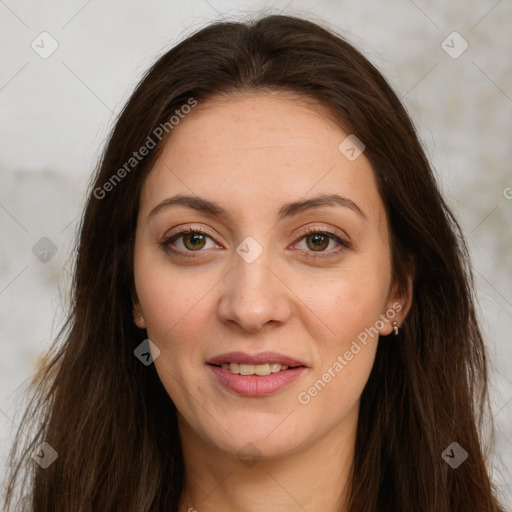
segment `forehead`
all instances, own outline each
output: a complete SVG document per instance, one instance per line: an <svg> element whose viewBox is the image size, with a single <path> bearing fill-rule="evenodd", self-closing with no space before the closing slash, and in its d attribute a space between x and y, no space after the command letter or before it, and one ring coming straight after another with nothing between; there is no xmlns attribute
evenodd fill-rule
<svg viewBox="0 0 512 512"><path fill-rule="evenodd" d="M364 153L352 162L338 148L348 135L334 120L330 112L325 108L288 93L259 91L241 93L215 98L197 106L174 127L161 153L145 182L141 200L141 213L147 213L158 202L178 193L193 194L223 203L241 217L263 208L277 211L282 203L317 195L335 193L348 197L355 202L378 224L383 221L384 208L378 193L373 170Z"/></svg>

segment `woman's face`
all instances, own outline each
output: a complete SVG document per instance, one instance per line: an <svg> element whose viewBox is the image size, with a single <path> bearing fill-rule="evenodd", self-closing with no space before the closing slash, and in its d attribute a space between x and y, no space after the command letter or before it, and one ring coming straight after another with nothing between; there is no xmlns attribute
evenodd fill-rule
<svg viewBox="0 0 512 512"><path fill-rule="evenodd" d="M359 400L373 364L379 334L391 334L393 321L401 322L405 311L392 283L388 222L369 161L324 111L283 93L249 92L200 104L174 127L163 151L143 185L135 244L135 279L138 301L133 310L137 325L143 315L149 339L161 350L154 363L161 381L177 408L182 442L199 444L236 455L283 456L354 431L357 420Z"/></svg>

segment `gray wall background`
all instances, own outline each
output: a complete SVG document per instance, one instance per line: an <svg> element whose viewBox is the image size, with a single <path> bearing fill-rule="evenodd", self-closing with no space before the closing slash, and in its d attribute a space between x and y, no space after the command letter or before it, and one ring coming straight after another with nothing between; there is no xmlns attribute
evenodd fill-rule
<svg viewBox="0 0 512 512"><path fill-rule="evenodd" d="M7 454L21 410L21 393L35 371L40 354L50 343L62 321L69 276L71 243L89 178L110 127L140 77L157 56L196 29L217 18L240 18L250 11L302 15L327 22L354 43L383 71L411 113L437 172L442 187L467 236L473 258L480 311L492 365L491 388L496 441L493 458L493 475L504 500L512 508L512 295L511 261L512 247L512 2L508 0L459 0L449 3L438 0L338 1L332 0L236 1L226 0L154 1L149 3L126 0L23 1L0 0L0 231L1 235L0 268L0 474L4 477Z"/></svg>

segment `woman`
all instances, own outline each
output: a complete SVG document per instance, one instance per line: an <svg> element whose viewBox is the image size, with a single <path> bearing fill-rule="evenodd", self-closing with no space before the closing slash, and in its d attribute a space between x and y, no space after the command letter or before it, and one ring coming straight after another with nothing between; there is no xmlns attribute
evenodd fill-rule
<svg viewBox="0 0 512 512"><path fill-rule="evenodd" d="M30 414L41 422L38 434L17 458L11 482L31 462L27 502L33 511L267 511L500 511L480 444L480 427L487 400L487 360L473 302L472 279L466 246L457 223L441 195L410 119L384 78L360 53L338 35L306 20L270 15L252 23L215 23L197 32L163 55L144 77L119 117L91 186L79 236L71 313L60 337L64 341L39 372Z"/></svg>

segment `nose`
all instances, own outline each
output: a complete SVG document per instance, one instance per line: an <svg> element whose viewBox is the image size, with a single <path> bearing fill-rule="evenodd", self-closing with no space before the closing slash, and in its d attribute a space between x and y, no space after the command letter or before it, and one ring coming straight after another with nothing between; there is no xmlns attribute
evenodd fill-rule
<svg viewBox="0 0 512 512"><path fill-rule="evenodd" d="M265 250L255 261L249 263L237 255L235 257L234 267L224 276L222 294L218 311L220 318L224 323L235 324L244 331L257 332L269 324L281 325L288 321L292 313L291 299L292 293L276 270L271 269L271 263L265 256Z"/></svg>

